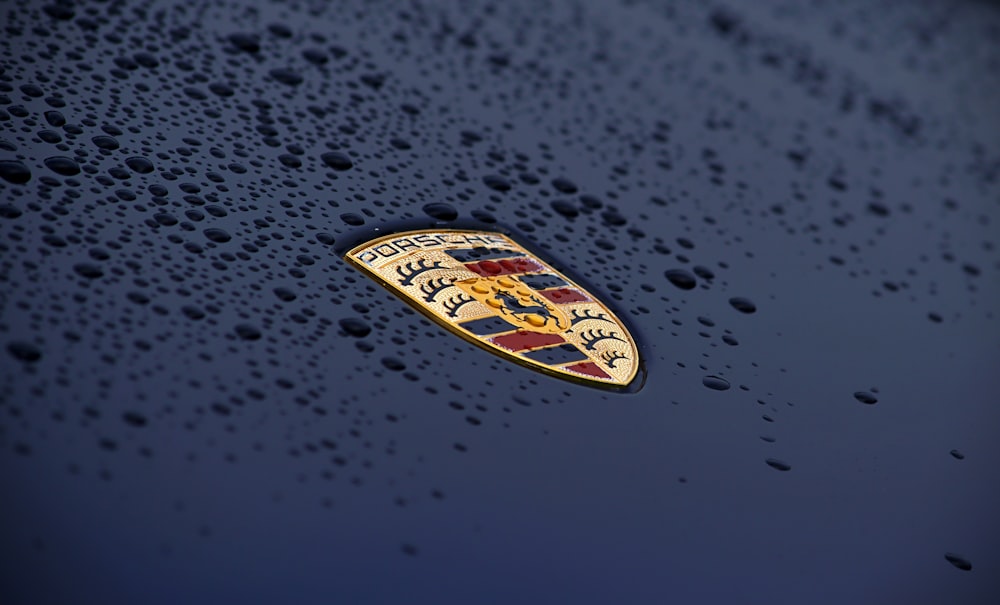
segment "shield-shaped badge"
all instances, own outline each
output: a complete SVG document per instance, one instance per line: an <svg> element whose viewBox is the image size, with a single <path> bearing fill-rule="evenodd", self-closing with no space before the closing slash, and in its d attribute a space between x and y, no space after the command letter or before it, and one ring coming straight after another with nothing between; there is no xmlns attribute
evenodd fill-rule
<svg viewBox="0 0 1000 605"><path fill-rule="evenodd" d="M639 371L639 350L624 323L593 295L505 235L495 232L456 230L420 230L384 236L355 247L347 253L347 259L444 327L472 342L504 358L556 376L603 386L624 387L632 383Z"/></svg>

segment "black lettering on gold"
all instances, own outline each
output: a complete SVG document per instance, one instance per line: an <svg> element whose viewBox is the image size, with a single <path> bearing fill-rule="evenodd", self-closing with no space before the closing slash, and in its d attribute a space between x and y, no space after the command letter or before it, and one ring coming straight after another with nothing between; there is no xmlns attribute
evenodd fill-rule
<svg viewBox="0 0 1000 605"><path fill-rule="evenodd" d="M374 252L375 252L381 256L387 258L395 255L401 252L392 245L393 244L388 243L384 243L374 248ZM387 248L389 252L382 251Z"/></svg>
<svg viewBox="0 0 1000 605"><path fill-rule="evenodd" d="M418 248L417 244L416 244L408 238L403 238L401 239L393 240L392 244L394 244L400 251L404 251L408 248Z"/></svg>
<svg viewBox="0 0 1000 605"><path fill-rule="evenodd" d="M432 247L437 246L441 243L438 241L439 237L431 234L421 234L411 239L422 247Z"/></svg>

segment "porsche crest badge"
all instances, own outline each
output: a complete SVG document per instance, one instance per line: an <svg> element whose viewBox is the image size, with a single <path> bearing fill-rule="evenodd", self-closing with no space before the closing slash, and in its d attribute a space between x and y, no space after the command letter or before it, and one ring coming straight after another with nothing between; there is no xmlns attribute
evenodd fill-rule
<svg viewBox="0 0 1000 605"><path fill-rule="evenodd" d="M576 284L502 233L479 231L453 230L420 230L384 236L355 247L346 254L347 259L435 321L460 336L504 358L555 376L600 385L624 388L634 380L639 371L638 347L624 324L592 294Z"/></svg>

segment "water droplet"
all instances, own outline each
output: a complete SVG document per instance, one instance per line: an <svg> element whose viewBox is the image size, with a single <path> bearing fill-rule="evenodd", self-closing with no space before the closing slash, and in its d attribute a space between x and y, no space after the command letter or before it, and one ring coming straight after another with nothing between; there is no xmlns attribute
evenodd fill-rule
<svg viewBox="0 0 1000 605"><path fill-rule="evenodd" d="M146 426L149 423L146 417L136 412L125 412L122 416L123 421L131 426L140 427Z"/></svg>
<svg viewBox="0 0 1000 605"><path fill-rule="evenodd" d="M960 555L953 553L947 552L944 556L947 561L957 568L964 571L970 571L972 568L972 563Z"/></svg>
<svg viewBox="0 0 1000 605"><path fill-rule="evenodd" d="M28 182L31 177L31 173L27 166L20 161L12 160L0 161L0 177L9 182L15 184L23 184Z"/></svg>
<svg viewBox="0 0 1000 605"><path fill-rule="evenodd" d="M238 337L244 340L253 341L260 339L262 335L259 329L249 324L240 324L235 327L235 331Z"/></svg>
<svg viewBox="0 0 1000 605"><path fill-rule="evenodd" d="M340 171L345 171L353 167L353 163L350 157L345 153L334 151L322 153L321 159L326 165L335 170Z"/></svg>
<svg viewBox="0 0 1000 605"><path fill-rule="evenodd" d="M697 282L695 277L687 271L682 269L673 269L665 272L666 278L675 286L683 290L691 290L696 286Z"/></svg>
<svg viewBox="0 0 1000 605"><path fill-rule="evenodd" d="M365 221L363 217L355 213L344 213L339 216L346 224L353 226L359 226L363 225Z"/></svg>
<svg viewBox="0 0 1000 605"><path fill-rule="evenodd" d="M340 327L349 335L357 338L361 338L368 335L371 331L370 326L362 320L357 318L344 318L339 321Z"/></svg>
<svg viewBox="0 0 1000 605"><path fill-rule="evenodd" d="M243 33L234 33L229 35L228 39L231 44L238 49L244 52L251 53L256 53L260 51L259 37L253 34Z"/></svg>
<svg viewBox="0 0 1000 605"><path fill-rule="evenodd" d="M32 344L22 341L13 341L8 344L7 350L12 356L21 361L31 363L38 361L42 355L40 350Z"/></svg>
<svg viewBox="0 0 1000 605"><path fill-rule="evenodd" d="M61 127L66 124L66 120L63 114L56 110L49 110L44 113L44 116L49 125L55 127Z"/></svg>
<svg viewBox="0 0 1000 605"><path fill-rule="evenodd" d="M565 194L570 194L575 193L579 190L576 184L565 178L561 177L553 180L552 183L553 187L558 191Z"/></svg>
<svg viewBox="0 0 1000 605"><path fill-rule="evenodd" d="M734 297L729 299L729 302L732 307L741 312L747 314L755 313L757 309L755 304L748 299L741 297Z"/></svg>
<svg viewBox="0 0 1000 605"><path fill-rule="evenodd" d="M50 17L59 20L71 20L75 15L75 11L72 4L58 2L56 3L48 4L43 7L43 11Z"/></svg>
<svg viewBox="0 0 1000 605"><path fill-rule="evenodd" d="M777 470L782 471L788 471L792 468L790 465L780 460L772 458L765 459L767 465Z"/></svg>
<svg viewBox="0 0 1000 605"><path fill-rule="evenodd" d="M483 183L491 189L502 192L510 190L511 186L510 182L504 177L497 175L488 175L483 178Z"/></svg>
<svg viewBox="0 0 1000 605"><path fill-rule="evenodd" d="M92 138L92 142L101 149L111 151L118 149L120 145L116 139L110 136L104 135L99 135Z"/></svg>
<svg viewBox="0 0 1000 605"><path fill-rule="evenodd" d="M455 220L458 216L457 210L452 206L446 203L437 202L433 203L429 203L423 206L423 211L428 215L438 220L449 221Z"/></svg>
<svg viewBox="0 0 1000 605"><path fill-rule="evenodd" d="M285 302L289 302L293 301L298 297L295 293L287 288L282 287L274 288L274 293L281 301Z"/></svg>
<svg viewBox="0 0 1000 605"><path fill-rule="evenodd" d="M559 214L567 218L573 218L579 215L579 212L575 206L570 202L566 200L554 200L551 204L552 209Z"/></svg>
<svg viewBox="0 0 1000 605"><path fill-rule="evenodd" d="M724 391L731 388L731 384L726 380L717 376L705 376L702 381L704 386L717 391Z"/></svg>
<svg viewBox="0 0 1000 605"><path fill-rule="evenodd" d="M277 68L271 70L269 73L273 79L281 83L291 86L296 86L302 83L304 79L301 75L291 69L283 68Z"/></svg>
<svg viewBox="0 0 1000 605"><path fill-rule="evenodd" d="M151 161L143 157L136 156L126 159L125 163L130 169L140 174L147 174L153 172L154 167Z"/></svg>
<svg viewBox="0 0 1000 605"><path fill-rule="evenodd" d="M878 399L872 393L865 391L858 391L854 393L854 396L859 402L870 405L877 403Z"/></svg>
<svg viewBox="0 0 1000 605"><path fill-rule="evenodd" d="M10 204L2 204L0 207L0 218L9 219L14 219L20 217L22 213L18 208Z"/></svg>
<svg viewBox="0 0 1000 605"><path fill-rule="evenodd" d="M81 263L74 265L74 271L81 276L90 279L96 279L103 276L103 271L98 266L88 263Z"/></svg>
<svg viewBox="0 0 1000 605"><path fill-rule="evenodd" d="M229 233L222 229L218 228L208 228L203 231L204 235L213 242L218 243L226 243L232 239Z"/></svg>
<svg viewBox="0 0 1000 605"><path fill-rule="evenodd" d="M706 267L702 266L696 266L692 268L694 274L704 279L709 280L714 279L715 275L711 270Z"/></svg>
<svg viewBox="0 0 1000 605"><path fill-rule="evenodd" d="M384 357L381 361L382 365L388 369L392 371L400 371L404 370L406 366L402 361L394 357Z"/></svg>
<svg viewBox="0 0 1000 605"><path fill-rule="evenodd" d="M64 156L53 156L44 160L44 164L53 171L64 176L73 176L79 174L81 170L77 162L71 158Z"/></svg>

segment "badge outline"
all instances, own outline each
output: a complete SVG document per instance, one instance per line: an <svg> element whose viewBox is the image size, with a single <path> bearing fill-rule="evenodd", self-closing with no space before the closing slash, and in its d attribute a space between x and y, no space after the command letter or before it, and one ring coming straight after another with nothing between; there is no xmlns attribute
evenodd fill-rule
<svg viewBox="0 0 1000 605"><path fill-rule="evenodd" d="M463 340L496 356L525 368L574 383L618 391L636 391L645 383L644 363L640 351L640 343L626 324L608 305L562 271L554 267L542 257L504 232L484 229L452 228L442 227L397 231L382 234L354 245L343 253L344 259L422 315ZM373 249L390 240L425 234L458 234L499 236L515 249L511 254L523 253L566 282L566 286L587 295L590 303L598 305L624 333L624 340L629 346L634 356L634 362L626 381L608 380L559 370L551 365L524 357L516 352L504 348L461 327L458 322L453 323L435 313L430 306L424 306L418 299L384 277L376 270L354 256L367 249ZM435 250L460 249L469 245L456 243ZM519 332L519 327L503 334Z"/></svg>

